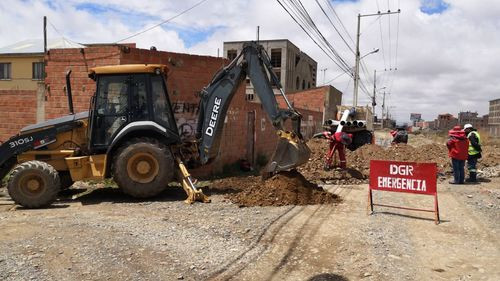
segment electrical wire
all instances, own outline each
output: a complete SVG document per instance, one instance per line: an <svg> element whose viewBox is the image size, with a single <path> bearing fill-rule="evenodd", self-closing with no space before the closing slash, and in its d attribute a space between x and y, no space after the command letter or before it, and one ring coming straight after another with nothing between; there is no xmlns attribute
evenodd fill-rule
<svg viewBox="0 0 500 281"><path fill-rule="evenodd" d="M276 0L285 10L290 16L313 41L337 66L345 72L350 72L350 75L353 76L350 67L334 47L329 42L318 28L305 8L300 0Z"/></svg>
<svg viewBox="0 0 500 281"><path fill-rule="evenodd" d="M69 45L73 45L79 47L82 45L82 44L70 39L65 36L64 35L58 28L56 28L54 24L47 18L47 21L52 28L53 28L55 32L59 34L63 40L67 42Z"/></svg>
<svg viewBox="0 0 500 281"><path fill-rule="evenodd" d="M392 69L392 61L391 44L392 40L391 39L391 16L390 14L386 15L388 16L388 28L389 46L389 69ZM389 12L390 10L390 5L389 0L387 0L388 10Z"/></svg>
<svg viewBox="0 0 500 281"><path fill-rule="evenodd" d="M334 25L332 21L326 12L323 8L323 7L319 2L318 0L315 0L318 5L330 23L333 27L334 29L343 41L345 44L350 50L354 55L355 53L353 49L347 42L342 35L335 25Z"/></svg>
<svg viewBox="0 0 500 281"><path fill-rule="evenodd" d="M114 42L114 43L118 43L137 36L142 34L153 29L171 21L180 16L188 12L202 4L208 0L201 0L192 6L187 9L182 11L174 16L163 21L148 28L136 33L124 38Z"/></svg>
<svg viewBox="0 0 500 281"><path fill-rule="evenodd" d="M395 68L397 71L398 59L398 54L399 36L399 27L400 17L400 13L398 13L397 18L397 25L396 42L395 59ZM398 0L398 11L400 11L400 0Z"/></svg>

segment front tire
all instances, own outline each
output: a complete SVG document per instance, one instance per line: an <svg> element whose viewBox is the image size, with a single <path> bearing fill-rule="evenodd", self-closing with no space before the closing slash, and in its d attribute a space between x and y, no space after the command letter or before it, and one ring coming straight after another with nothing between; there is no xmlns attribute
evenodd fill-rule
<svg viewBox="0 0 500 281"><path fill-rule="evenodd" d="M37 208L46 207L55 201L61 186L58 172L50 165L44 162L38 161L29 161L16 166L13 170L8 183L8 191L11 198L18 204L27 208Z"/></svg>
<svg viewBox="0 0 500 281"><path fill-rule="evenodd" d="M174 176L174 160L170 151L166 146L155 139L147 138L135 138L123 145L117 150L113 165L113 177L115 181L125 194L138 198L146 198L154 196L162 192L172 180Z"/></svg>

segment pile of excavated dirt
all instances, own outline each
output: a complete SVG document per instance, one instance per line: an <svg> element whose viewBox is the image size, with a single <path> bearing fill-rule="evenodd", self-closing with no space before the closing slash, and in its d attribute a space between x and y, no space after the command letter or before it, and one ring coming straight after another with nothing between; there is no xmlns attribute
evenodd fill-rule
<svg viewBox="0 0 500 281"><path fill-rule="evenodd" d="M227 192L225 197L234 203L242 207L257 206L269 206L302 205L327 204L340 202L340 198L336 195L328 192L319 186L307 180L303 175L293 170L288 172L282 172L264 181L259 177L235 177L214 181L210 188L210 192Z"/></svg>
<svg viewBox="0 0 500 281"><path fill-rule="evenodd" d="M378 145L366 145L354 151L346 150L347 167L349 168L345 170L336 169L328 171L324 171L325 156L328 150L329 146L328 142L323 139L312 139L307 143L312 152L309 162L299 167L298 170L309 180L317 183L322 182L337 184L358 184L363 182L367 182L369 175L369 166L370 160L387 160L417 162L436 162L441 180L452 174L451 161L448 155L448 151L445 144L433 143L428 143L417 147L403 144L395 145L385 148ZM489 171L500 164L500 149L495 145L483 145L483 158L479 161L478 170L489 168ZM496 174L494 173L484 173L485 176Z"/></svg>

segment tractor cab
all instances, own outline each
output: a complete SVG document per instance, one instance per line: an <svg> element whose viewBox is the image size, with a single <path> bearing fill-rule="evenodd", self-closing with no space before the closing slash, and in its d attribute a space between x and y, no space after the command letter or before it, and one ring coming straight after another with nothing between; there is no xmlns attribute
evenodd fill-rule
<svg viewBox="0 0 500 281"><path fill-rule="evenodd" d="M164 77L166 70L166 66L157 64L139 64L137 65L123 65L96 67L91 70L89 76L96 81L96 92L91 101L89 136L89 150L93 153L104 153L122 137L134 131L145 131L150 131L151 129L167 138L169 143L174 143L180 141L174 117L168 96Z"/></svg>

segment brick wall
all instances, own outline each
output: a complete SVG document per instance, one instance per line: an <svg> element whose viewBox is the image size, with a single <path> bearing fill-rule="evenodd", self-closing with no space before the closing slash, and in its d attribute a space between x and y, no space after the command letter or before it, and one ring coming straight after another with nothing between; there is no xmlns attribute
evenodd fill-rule
<svg viewBox="0 0 500 281"><path fill-rule="evenodd" d="M19 133L19 130L29 124L32 124L36 122L36 90L0 90L0 141L3 142L7 140L11 137Z"/></svg>
<svg viewBox="0 0 500 281"><path fill-rule="evenodd" d="M71 84L74 108L75 112L87 111L89 107L89 101L95 90L95 84L93 80L88 77L88 70L94 66L113 65L120 64L120 55L124 46L105 46L101 47L62 49L51 49L46 57L46 92L45 115L46 119L50 119L62 116L68 114L68 104L66 92L66 85L65 76L68 69L72 69L71 80Z"/></svg>

